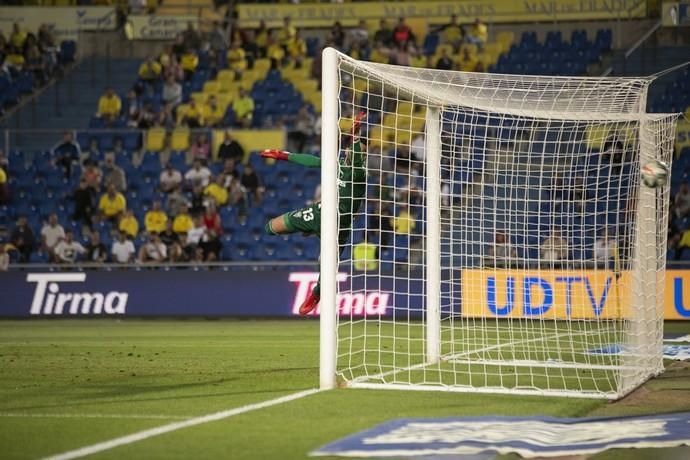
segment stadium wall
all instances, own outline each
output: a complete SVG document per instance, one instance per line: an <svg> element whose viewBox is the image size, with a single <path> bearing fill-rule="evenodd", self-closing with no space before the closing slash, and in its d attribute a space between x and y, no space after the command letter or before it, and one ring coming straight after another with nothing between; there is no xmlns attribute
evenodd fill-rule
<svg viewBox="0 0 690 460"><path fill-rule="evenodd" d="M318 272L282 269L259 271L249 268L242 269L193 270L128 270L73 272L26 272L16 271L0 274L0 291L2 295L0 317L19 317L129 316L138 317L198 316L207 317L289 317L297 315L298 308L318 278ZM566 271L492 270L456 271L453 277L463 282L444 283L442 291L442 308L446 317L450 307L443 299L462 297L458 294L450 295L449 289L463 290L468 303L464 316L510 318L543 316L550 319L579 318L612 318L627 311L615 297L615 290L605 288L615 281L613 276L601 271L578 272L576 276ZM396 304L407 314L422 317L424 285L420 278L401 285L391 278L374 279L353 274L352 291L339 294L338 303L341 315L393 316ZM665 320L690 320L690 270L668 270L666 278ZM349 280L350 274L340 273L337 280L343 284ZM514 290L513 301L508 301L507 290ZM530 296L523 295L526 285L531 292ZM453 305L457 316L462 305ZM443 273L443 279L450 279L449 273ZM527 297L533 299L529 305L524 302Z"/></svg>

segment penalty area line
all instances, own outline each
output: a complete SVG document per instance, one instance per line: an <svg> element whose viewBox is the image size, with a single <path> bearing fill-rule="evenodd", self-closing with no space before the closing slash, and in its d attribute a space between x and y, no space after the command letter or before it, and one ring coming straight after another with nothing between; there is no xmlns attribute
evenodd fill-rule
<svg viewBox="0 0 690 460"><path fill-rule="evenodd" d="M145 430L121 437L44 458L43 460L66 460L79 458L140 441L163 434L189 427L207 423L224 419L245 413L281 404L312 395L320 391L319 389L312 389L295 393L281 397L232 409L227 410L168 424Z"/></svg>

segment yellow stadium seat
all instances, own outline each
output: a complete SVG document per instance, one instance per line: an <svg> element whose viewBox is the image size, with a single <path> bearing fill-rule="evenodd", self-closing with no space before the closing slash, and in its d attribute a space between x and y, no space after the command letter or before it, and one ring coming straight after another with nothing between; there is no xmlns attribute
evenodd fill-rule
<svg viewBox="0 0 690 460"><path fill-rule="evenodd" d="M208 94L203 92L195 92L190 95L191 99L195 101L197 105L201 105L205 104L208 98Z"/></svg>
<svg viewBox="0 0 690 460"><path fill-rule="evenodd" d="M309 92L318 92L318 87L319 83L317 80L309 79L304 79L306 80L301 80L294 82L294 85L299 91L304 93Z"/></svg>
<svg viewBox="0 0 690 460"><path fill-rule="evenodd" d="M225 70L220 70L217 75L217 79L218 81L227 80L234 80L235 78L235 72L227 69L223 69Z"/></svg>
<svg viewBox="0 0 690 460"><path fill-rule="evenodd" d="M223 110L223 111L227 110L227 108L232 102L235 96L234 94L226 93L219 93L217 96L217 100L219 105Z"/></svg>
<svg viewBox="0 0 690 460"><path fill-rule="evenodd" d="M171 139L170 146L173 151L183 151L189 149L189 144L190 132L188 128L184 127L177 127L172 133Z"/></svg>
<svg viewBox="0 0 690 460"><path fill-rule="evenodd" d="M234 95L236 95L241 84L242 83L231 80L226 80L224 79L219 81L219 92Z"/></svg>
<svg viewBox="0 0 690 460"><path fill-rule="evenodd" d="M203 87L203 92L206 93L216 93L220 92L220 82L216 80L212 80L205 82L205 83Z"/></svg>
<svg viewBox="0 0 690 460"><path fill-rule="evenodd" d="M501 46L501 50L504 52L509 50L513 42L515 37L513 32L505 31L497 34L496 38L496 42Z"/></svg>
<svg viewBox="0 0 690 460"><path fill-rule="evenodd" d="M353 122L352 118L347 117L345 118L341 118L339 121L339 126L342 133L349 133L352 127Z"/></svg>
<svg viewBox="0 0 690 460"><path fill-rule="evenodd" d="M403 101L399 101L397 107L397 113L399 114L408 115L413 113L414 112L414 108L412 103Z"/></svg>
<svg viewBox="0 0 690 460"><path fill-rule="evenodd" d="M434 57L437 58L441 55L443 50L445 50L449 56L453 55L453 49L452 45L448 44L439 44L435 52Z"/></svg>
<svg viewBox="0 0 690 460"><path fill-rule="evenodd" d="M254 71L263 75L269 70L270 66L270 60L266 58L261 58L263 59L259 59L255 60L254 67Z"/></svg>
<svg viewBox="0 0 690 460"><path fill-rule="evenodd" d="M163 150L165 146L166 131L162 128L152 128L147 131L146 138L146 150L153 152L159 152Z"/></svg>

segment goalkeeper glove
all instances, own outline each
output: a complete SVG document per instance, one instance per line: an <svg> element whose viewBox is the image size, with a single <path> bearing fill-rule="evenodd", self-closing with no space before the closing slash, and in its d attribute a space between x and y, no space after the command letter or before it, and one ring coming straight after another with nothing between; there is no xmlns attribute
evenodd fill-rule
<svg viewBox="0 0 690 460"><path fill-rule="evenodd" d="M264 149L260 154L261 157L287 161L290 153L286 151L275 149Z"/></svg>
<svg viewBox="0 0 690 460"><path fill-rule="evenodd" d="M366 112L362 111L354 118L351 130L345 139L345 143L353 142L353 143L358 141L362 122L367 116Z"/></svg>

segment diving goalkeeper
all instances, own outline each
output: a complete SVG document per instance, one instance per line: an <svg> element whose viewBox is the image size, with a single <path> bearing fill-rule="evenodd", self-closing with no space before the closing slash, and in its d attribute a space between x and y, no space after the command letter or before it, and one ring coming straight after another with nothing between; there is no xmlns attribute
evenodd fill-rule
<svg viewBox="0 0 690 460"><path fill-rule="evenodd" d="M338 240L341 253L349 237L354 214L361 208L366 192L366 167L364 145L359 136L362 121L366 113L361 113L354 119L351 133L345 141L346 155L344 159L340 161L338 182L339 192L338 197L339 229ZM301 232L306 235L314 235L320 238L321 218L321 203L316 201L313 205L288 212L269 221L264 228L269 235L277 235ZM310 154L292 153L280 150L265 150L261 153L262 157L289 161L303 166L316 168L321 166L321 158ZM305 315L312 311L318 305L320 298L320 280L311 293L299 308L300 315Z"/></svg>

